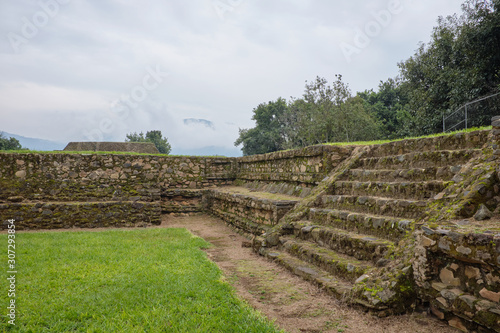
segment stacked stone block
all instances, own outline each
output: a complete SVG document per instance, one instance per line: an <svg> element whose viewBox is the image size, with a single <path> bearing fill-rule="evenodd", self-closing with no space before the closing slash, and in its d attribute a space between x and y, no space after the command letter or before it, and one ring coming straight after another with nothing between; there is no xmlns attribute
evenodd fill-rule
<svg viewBox="0 0 500 333"><path fill-rule="evenodd" d="M472 329L498 329L498 307L496 303L499 278L498 238L493 231L473 236L444 231L430 233L427 221L433 218L431 208L437 203L445 207L447 203L483 193L473 183L457 195L451 195L447 189L458 184L461 171L471 169L470 162L481 163L489 158L487 147L491 142L490 131L478 131L469 133L424 139L406 140L368 147L365 152L347 159L345 169L335 170L319 187L325 188L313 199L308 199L308 204L293 211L288 215L300 218L286 219L280 228L269 231L253 244L258 251L288 268L293 272L323 287L334 295L383 314L405 311L412 308L418 298L453 327ZM464 300L473 305L465 314ZM482 200L487 201L489 197L484 192ZM442 221L437 224L449 225L449 221ZM477 172L477 181L482 181L481 175ZM443 279L451 285L444 285Z"/></svg>
<svg viewBox="0 0 500 333"><path fill-rule="evenodd" d="M306 279L324 288L333 295L383 315L410 310L419 302L428 306L435 315L461 330L500 331L500 228L498 223L500 196L500 117L494 117L492 130L480 131L431 138L406 140L365 147L315 146L297 150L237 158L222 158L76 154L0 154L0 219L5 220L15 218L21 228L140 226L159 223L161 214L180 214L210 211L253 239L254 249ZM476 221L471 217L484 208L491 210L484 221Z"/></svg>
<svg viewBox="0 0 500 333"><path fill-rule="evenodd" d="M230 184L234 177L234 159L195 157L175 157L146 155L90 154L32 154L0 153L0 218L4 221L15 218L18 229L50 228L53 221L52 228L80 226L124 226L148 224L159 224L162 211L172 213L186 213L199 212L201 208L201 189ZM37 206L49 204L51 209L41 209ZM85 222L85 213L88 217Z"/></svg>

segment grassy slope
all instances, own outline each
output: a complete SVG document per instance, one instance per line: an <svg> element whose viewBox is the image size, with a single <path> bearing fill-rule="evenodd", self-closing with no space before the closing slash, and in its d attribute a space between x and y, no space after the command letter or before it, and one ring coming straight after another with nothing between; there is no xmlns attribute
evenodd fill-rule
<svg viewBox="0 0 500 333"><path fill-rule="evenodd" d="M247 305L236 299L232 289L223 279L216 265L208 260L200 248L206 248L209 244L199 238L193 236L184 229L146 229L142 230L112 230L100 232L66 232L18 233L16 239L17 261L17 314L15 331L28 332L241 332L277 332L275 328ZM7 289L6 277L0 279L0 308L2 320L0 328L5 329L9 327L6 323ZM0 237L1 252L6 273L7 255L7 235L3 233Z"/></svg>
<svg viewBox="0 0 500 333"><path fill-rule="evenodd" d="M411 139L416 139L436 137L454 135L460 133L466 133L475 131L480 130L484 130L491 129L491 126L485 126L487 127L475 128L469 128L469 129L450 132L444 133L440 133L428 135L417 137L408 137L399 139L387 140L364 141L354 142L344 142L326 143L329 145L338 145L342 146L347 145L371 145L380 144L399 141Z"/></svg>

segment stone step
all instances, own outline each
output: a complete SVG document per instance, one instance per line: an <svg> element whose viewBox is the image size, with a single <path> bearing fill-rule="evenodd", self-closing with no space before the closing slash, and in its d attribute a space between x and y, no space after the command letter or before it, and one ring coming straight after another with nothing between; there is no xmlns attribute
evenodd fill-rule
<svg viewBox="0 0 500 333"><path fill-rule="evenodd" d="M269 230L270 226L265 224L259 223L252 219L243 217L237 214L218 209L212 206L208 210L210 213L220 218L228 224L237 229L249 234L258 235L265 233Z"/></svg>
<svg viewBox="0 0 500 333"><path fill-rule="evenodd" d="M448 150L424 152L414 152L398 155L394 155L379 157L371 157L360 159L354 168L373 169L389 169L422 168L437 167L456 166L461 165L482 152L480 149L463 149L459 150Z"/></svg>
<svg viewBox="0 0 500 333"><path fill-rule="evenodd" d="M393 169L351 169L342 176L341 180L374 181L388 181L386 182L395 181L428 181L435 180L448 181L452 179L455 174L459 172L462 166L460 165L456 165L454 166L432 167L425 168Z"/></svg>
<svg viewBox="0 0 500 333"><path fill-rule="evenodd" d="M407 233L412 231L415 225L415 221L410 219L405 219L347 211L334 209L312 208L309 213L309 219L312 223L334 227L340 229L360 232L365 234L383 238L395 241L401 240Z"/></svg>
<svg viewBox="0 0 500 333"><path fill-rule="evenodd" d="M283 194L289 196L293 196L303 198L311 193L312 187L304 187L293 183L279 182L272 182L254 181L250 182L240 181L242 186L252 191L266 192L274 194Z"/></svg>
<svg viewBox="0 0 500 333"><path fill-rule="evenodd" d="M347 255L354 257L359 260L369 260L376 263L385 256L390 248L394 247L394 243L388 240L379 238L372 236L326 226L316 225L308 221L298 221L290 224L293 229L293 233L295 237L304 240L314 242L320 246Z"/></svg>
<svg viewBox="0 0 500 333"><path fill-rule="evenodd" d="M353 282L362 275L372 268L368 261L361 261L349 256L340 254L334 251L321 246L316 243L299 239L294 236L286 236L281 238L282 244L281 248L285 250L290 254L302 260L312 264L333 275L339 278Z"/></svg>
<svg viewBox="0 0 500 333"><path fill-rule="evenodd" d="M332 189L333 194L342 195L373 196L392 198L414 199L419 200L432 198L445 189L451 182L447 182L436 180L431 181L419 182L387 182L379 181L375 182L345 181L336 181Z"/></svg>
<svg viewBox="0 0 500 333"><path fill-rule="evenodd" d="M353 284L349 282L338 278L318 267L305 261L295 257L283 251L279 251L274 249L266 249L261 251L263 255L289 270L294 274L306 280L323 289L328 293L336 298L343 299L345 298L350 299L349 295L351 294L353 288Z"/></svg>
<svg viewBox="0 0 500 333"><path fill-rule="evenodd" d="M341 210L378 215L397 217L413 219L418 219L424 216L426 207L429 201L419 200L398 199L368 196L340 195L325 195L320 198L320 208L331 208Z"/></svg>
<svg viewBox="0 0 500 333"><path fill-rule="evenodd" d="M281 195L274 195L269 193L255 192L250 193L248 189L237 187L229 187L223 188L206 190L203 195L203 203L206 210L217 210L234 214L243 218L247 218L256 223L271 225L275 225L288 211L292 209L299 200L298 198L291 198L294 200L287 200L289 197Z"/></svg>
<svg viewBox="0 0 500 333"><path fill-rule="evenodd" d="M368 155L368 157L376 157L401 154L418 151L453 150L457 147L477 149L482 148L483 145L488 142L489 130L481 130L465 133L460 133L427 138L409 139L399 141L395 141L383 144L372 146Z"/></svg>
<svg viewBox="0 0 500 333"><path fill-rule="evenodd" d="M190 214L204 211L201 202L203 190L195 189L164 189L161 193L161 205L163 214Z"/></svg>

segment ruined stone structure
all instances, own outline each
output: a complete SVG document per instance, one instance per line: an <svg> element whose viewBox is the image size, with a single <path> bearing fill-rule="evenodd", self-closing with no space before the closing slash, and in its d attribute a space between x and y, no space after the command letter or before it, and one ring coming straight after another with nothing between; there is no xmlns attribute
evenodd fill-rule
<svg viewBox="0 0 500 333"><path fill-rule="evenodd" d="M129 152L151 154L159 154L158 150L154 144L150 142L70 142L64 149L64 151L88 151L111 152Z"/></svg>
<svg viewBox="0 0 500 333"><path fill-rule="evenodd" d="M500 137L500 118L494 118L493 129L431 138L406 140L371 146L315 146L297 150L237 158L175 157L120 155L42 154L0 154L0 220L15 219L19 229L113 226L140 226L160 223L161 214L209 212L221 218L236 230L251 239L254 250L353 305L365 308L381 316L411 310L419 304L428 307L437 317L462 330L500 331L500 183L499 179Z"/></svg>

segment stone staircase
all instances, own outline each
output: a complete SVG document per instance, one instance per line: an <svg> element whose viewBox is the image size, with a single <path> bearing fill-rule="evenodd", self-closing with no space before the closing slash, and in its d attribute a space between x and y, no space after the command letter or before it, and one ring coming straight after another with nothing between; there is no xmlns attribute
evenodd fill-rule
<svg viewBox="0 0 500 333"><path fill-rule="evenodd" d="M497 225L497 235L486 230L479 232L479 228L473 226L474 222L469 222L468 228L446 228L438 227L434 229L423 227L417 234L417 242L415 259L413 265L415 272L414 276L419 287L419 297L429 303L431 312L440 319L445 320L451 325L463 331L474 330L481 332L500 332L500 276L499 272L500 236Z"/></svg>
<svg viewBox="0 0 500 333"><path fill-rule="evenodd" d="M371 146L348 146L320 145L294 150L237 158L183 157L77 154L0 154L0 216L2 220L15 219L17 229L144 226L160 223L161 214L212 213L251 239L254 250L266 256L345 301L383 315L411 310L417 304L428 306L435 315L461 330L500 331L500 121L498 117L493 119L493 129L430 138L406 140ZM471 217L485 208L490 209L491 220L477 220Z"/></svg>
<svg viewBox="0 0 500 333"><path fill-rule="evenodd" d="M279 226L254 240L254 249L287 268L294 273L322 287L330 293L355 305L360 305L382 315L406 311L416 306L417 294L413 278L412 259L414 255L415 231L421 227L428 216L428 207L437 200L442 202L447 200L445 189L453 184L453 178L470 160L482 155L482 147L487 141L487 133L479 133L476 140L461 136L453 136L449 138L409 140L361 148L359 152L355 153L325 179L312 194L290 212Z"/></svg>

